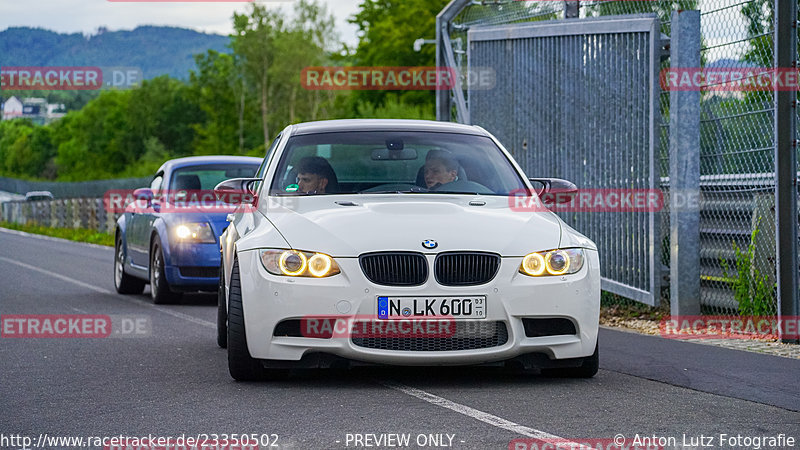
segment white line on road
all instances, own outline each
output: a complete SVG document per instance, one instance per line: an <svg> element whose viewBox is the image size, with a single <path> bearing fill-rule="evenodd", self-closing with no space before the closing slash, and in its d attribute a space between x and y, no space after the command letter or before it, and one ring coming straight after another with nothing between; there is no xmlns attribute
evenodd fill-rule
<svg viewBox="0 0 800 450"><path fill-rule="evenodd" d="M582 448L587 449L592 448L580 444L571 442L564 438L509 421L500 417L452 401L427 392L420 389L389 381L389 382L384 381L379 383L387 387L401 392L427 402L453 411L502 429L508 430L513 432L530 438L555 441L567 448Z"/></svg>
<svg viewBox="0 0 800 450"><path fill-rule="evenodd" d="M0 260L47 275L51 276L100 293L116 296L115 292L102 288L65 276L61 274L44 269L5 257L0 256ZM122 296L117 296L125 301L131 302L154 309L160 312L207 327L216 328L216 324L212 322L197 318L193 316L183 313L160 307L134 298Z"/></svg>
<svg viewBox="0 0 800 450"><path fill-rule="evenodd" d="M57 278L100 293L107 294L113 294L112 292L106 289L95 286L57 273L18 261L0 256L0 260L13 264Z"/></svg>

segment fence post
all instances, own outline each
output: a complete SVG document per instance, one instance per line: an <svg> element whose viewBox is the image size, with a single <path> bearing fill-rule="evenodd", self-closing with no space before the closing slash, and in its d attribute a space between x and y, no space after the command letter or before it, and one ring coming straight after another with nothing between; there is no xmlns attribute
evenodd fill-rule
<svg viewBox="0 0 800 450"><path fill-rule="evenodd" d="M776 209L777 275L778 307L778 318L796 316L800 313L798 302L798 222L797 196L798 182L797 177L796 92L790 90L780 91L775 89L774 131L775 135ZM774 59L776 68L797 71L797 2L793 0L775 0ZM782 340L787 343L799 343L796 337L783 338L782 333Z"/></svg>
<svg viewBox="0 0 800 450"><path fill-rule="evenodd" d="M670 94L669 152L670 226L670 301L671 315L700 315L700 231L699 223L700 201L700 91L686 91L672 90ZM671 41L670 64L672 69L700 68L700 12L695 10L673 11L671 25Z"/></svg>
<svg viewBox="0 0 800 450"><path fill-rule="evenodd" d="M104 203L103 198L94 199L94 208L96 212L96 230L100 232L107 232L106 229L107 225L106 224L107 220L106 216L106 212L104 208Z"/></svg>
<svg viewBox="0 0 800 450"><path fill-rule="evenodd" d="M565 18L580 18L579 10L580 12L580 2L577 0L564 0L565 5L564 14Z"/></svg>
<svg viewBox="0 0 800 450"><path fill-rule="evenodd" d="M445 66L451 66L448 63L448 53L451 53L449 38L449 29L450 23L461 11L465 7L470 4L471 0L451 0L449 4L436 16L436 65L437 69ZM451 86L450 89L436 89L436 120L443 121L452 121L451 107L453 106L451 100L451 91L459 86ZM457 67L451 67L454 71Z"/></svg>

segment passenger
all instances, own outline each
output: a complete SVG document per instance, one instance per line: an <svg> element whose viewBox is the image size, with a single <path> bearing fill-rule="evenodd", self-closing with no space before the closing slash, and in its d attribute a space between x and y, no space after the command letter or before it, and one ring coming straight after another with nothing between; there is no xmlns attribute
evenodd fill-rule
<svg viewBox="0 0 800 450"><path fill-rule="evenodd" d="M424 167L424 178L427 189L432 189L441 185L458 180L458 172L459 164L451 152L441 149L431 149L426 156L426 161Z"/></svg>

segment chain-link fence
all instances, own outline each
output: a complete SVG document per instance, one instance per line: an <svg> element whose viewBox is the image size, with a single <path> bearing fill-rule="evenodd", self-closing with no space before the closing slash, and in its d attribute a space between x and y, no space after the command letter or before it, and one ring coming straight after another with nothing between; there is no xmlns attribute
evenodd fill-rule
<svg viewBox="0 0 800 450"><path fill-rule="evenodd" d="M773 315L777 313L775 217L775 101L773 91L705 90L701 96L700 129L700 242L701 310L703 314L726 315ZM452 60L462 72L468 67L467 32L478 27L574 17L578 20L598 16L656 13L660 20L662 37L669 39L672 13L677 10L699 10L701 23L701 64L704 68L727 69L774 68L774 0L731 0L625 1L580 1L577 9L571 9L571 2L549 1L503 1L466 3L448 22L447 33L452 43ZM660 94L660 170L662 189L669 191L669 120L670 92ZM458 121L469 121L469 92L465 86L461 93L451 92L450 101L439 104L439 113L445 105L451 118ZM667 281L670 258L669 232L663 232L661 246L662 277ZM662 302L669 302L669 282L662 282ZM669 210L661 213L663 230L669 230ZM670 67L668 58L664 58L660 66L665 69Z"/></svg>

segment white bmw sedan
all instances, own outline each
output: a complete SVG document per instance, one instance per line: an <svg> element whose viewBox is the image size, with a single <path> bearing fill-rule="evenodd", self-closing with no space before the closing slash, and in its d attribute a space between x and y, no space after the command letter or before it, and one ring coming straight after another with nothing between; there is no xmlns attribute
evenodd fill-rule
<svg viewBox="0 0 800 450"><path fill-rule="evenodd" d="M281 377L291 368L327 367L358 363L427 366L505 363L558 376L592 377L598 370L597 344L600 296L600 268L596 245L544 208L514 208L514 198L522 193L530 199L555 186L575 186L558 179L529 179L498 140L480 127L438 122L397 120L343 120L289 125L271 145L256 178L227 180L216 187L217 196L241 202L220 240L222 256L219 294L218 343L228 349L229 371L236 381ZM240 189L251 195L229 196Z"/></svg>

